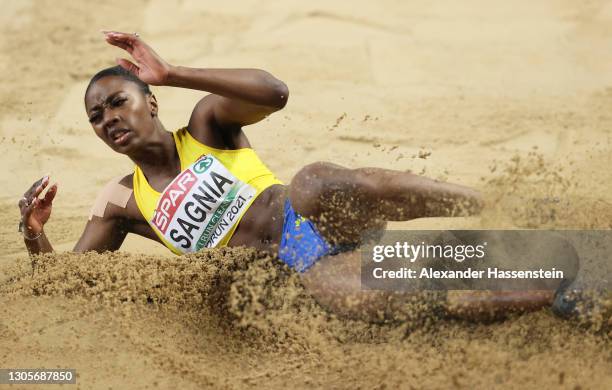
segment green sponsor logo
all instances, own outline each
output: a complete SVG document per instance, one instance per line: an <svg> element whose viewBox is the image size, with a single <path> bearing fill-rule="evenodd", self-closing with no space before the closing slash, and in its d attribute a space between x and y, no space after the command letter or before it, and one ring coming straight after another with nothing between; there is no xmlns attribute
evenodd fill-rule
<svg viewBox="0 0 612 390"><path fill-rule="evenodd" d="M243 183L239 182L232 187L228 193L226 198L222 201L218 208L214 213L211 218L209 222L204 229L203 233L198 240L196 246L196 250L198 251L206 246L212 235L216 229L224 214L236 197L236 195L241 188Z"/></svg>
<svg viewBox="0 0 612 390"><path fill-rule="evenodd" d="M194 171L199 174L206 172L210 166L211 166L213 161L211 157L207 156L201 160L196 162L193 167Z"/></svg>

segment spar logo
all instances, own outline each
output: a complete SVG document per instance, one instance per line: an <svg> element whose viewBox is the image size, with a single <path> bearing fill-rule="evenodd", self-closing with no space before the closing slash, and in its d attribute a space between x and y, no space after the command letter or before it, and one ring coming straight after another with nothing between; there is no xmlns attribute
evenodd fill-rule
<svg viewBox="0 0 612 390"><path fill-rule="evenodd" d="M213 161L213 159L209 156L205 156L200 160L195 163L193 167L194 171L198 174L201 174L207 171L210 166L212 165Z"/></svg>
<svg viewBox="0 0 612 390"><path fill-rule="evenodd" d="M178 176L175 179L165 190L160 199L152 221L155 227L157 227L162 234L165 234L169 224L172 220L179 206L187 194L197 181L197 178L191 170L187 169Z"/></svg>

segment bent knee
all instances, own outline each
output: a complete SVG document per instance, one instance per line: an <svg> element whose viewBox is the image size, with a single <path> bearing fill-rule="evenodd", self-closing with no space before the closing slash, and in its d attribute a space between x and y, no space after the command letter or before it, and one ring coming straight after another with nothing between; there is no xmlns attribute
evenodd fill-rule
<svg viewBox="0 0 612 390"><path fill-rule="evenodd" d="M295 191L299 191L312 198L317 198L344 193L350 193L354 195L364 195L370 199L374 199L383 193L387 184L385 179L380 173L380 169L374 168L365 168L349 169L336 164L325 162L315 162L304 167L296 174L291 183L291 188Z"/></svg>
<svg viewBox="0 0 612 390"><path fill-rule="evenodd" d="M330 187L334 187L333 182L335 177L339 176L338 172L342 170L348 171L347 169L335 164L326 162L317 162L306 165L298 171L292 180L289 187L289 197L296 211L306 217L316 215L320 212L319 207L320 200L323 195Z"/></svg>
<svg viewBox="0 0 612 390"><path fill-rule="evenodd" d="M326 168L327 163L317 162L305 166L298 171L292 180L290 186L291 189L307 195L308 196L313 196L319 192L325 179L327 166Z"/></svg>

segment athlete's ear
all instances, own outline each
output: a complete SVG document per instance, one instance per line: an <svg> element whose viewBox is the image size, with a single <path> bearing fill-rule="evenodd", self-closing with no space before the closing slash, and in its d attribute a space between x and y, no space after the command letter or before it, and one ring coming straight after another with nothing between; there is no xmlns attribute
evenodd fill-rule
<svg viewBox="0 0 612 390"><path fill-rule="evenodd" d="M158 112L158 104L156 98L153 94L149 94L148 97L147 101L148 101L150 111L151 113L152 118L153 117L157 116Z"/></svg>

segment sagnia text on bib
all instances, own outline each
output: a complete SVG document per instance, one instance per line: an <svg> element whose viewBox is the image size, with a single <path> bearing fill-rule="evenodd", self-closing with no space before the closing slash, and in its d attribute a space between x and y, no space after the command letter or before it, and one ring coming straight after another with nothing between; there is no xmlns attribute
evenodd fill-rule
<svg viewBox="0 0 612 390"><path fill-rule="evenodd" d="M211 155L204 155L183 171L165 188L159 199L150 225L171 245L179 252L184 253L195 252L203 248L211 248L217 246L239 221L257 192L254 188L238 179L217 159Z"/></svg>

